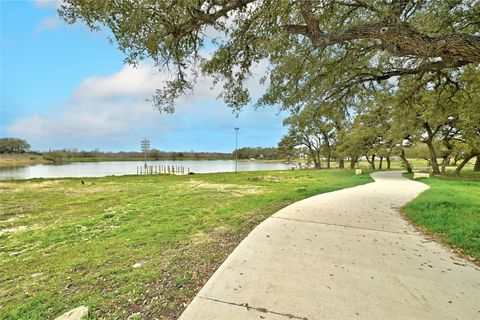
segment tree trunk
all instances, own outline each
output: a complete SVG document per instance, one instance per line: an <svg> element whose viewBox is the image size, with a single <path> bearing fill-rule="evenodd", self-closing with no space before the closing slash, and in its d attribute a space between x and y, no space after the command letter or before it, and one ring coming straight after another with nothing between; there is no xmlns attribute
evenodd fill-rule
<svg viewBox="0 0 480 320"><path fill-rule="evenodd" d="M405 155L405 152L403 148L402 147L400 156L403 163L408 173L413 173L412 168L410 164Z"/></svg>
<svg viewBox="0 0 480 320"><path fill-rule="evenodd" d="M458 176L463 168L472 158L476 156L475 154L470 154L464 159L456 169L454 174ZM480 156L480 155L477 155L477 157Z"/></svg>
<svg viewBox="0 0 480 320"><path fill-rule="evenodd" d="M446 156L444 156L442 161L441 168L441 174L444 175L445 175L446 170L446 166L450 163L450 157Z"/></svg>
<svg viewBox="0 0 480 320"><path fill-rule="evenodd" d="M351 160L350 165L350 169L354 169L355 167L355 165L357 161L357 157L352 157Z"/></svg>
<svg viewBox="0 0 480 320"><path fill-rule="evenodd" d="M379 170L382 170L383 162L383 156L380 157L379 166Z"/></svg>
<svg viewBox="0 0 480 320"><path fill-rule="evenodd" d="M330 169L331 165L331 160L332 148L329 139L328 133L324 131L321 132L321 133L323 137L325 148L326 146L327 153L326 157L327 165L327 169ZM319 140L320 142L320 139Z"/></svg>
<svg viewBox="0 0 480 320"><path fill-rule="evenodd" d="M427 139L425 142L427 145L429 151L430 159L429 159L432 169L432 173L435 175L439 175L440 173L440 169L438 164L436 152L431 139Z"/></svg>
<svg viewBox="0 0 480 320"><path fill-rule="evenodd" d="M424 122L424 129L425 127L428 136L427 137L423 142L427 145L429 151L430 161L432 169L432 173L435 175L439 175L440 173L439 165L438 164L436 152L433 144L433 140L435 135L438 130L439 126L434 130L433 131L428 122Z"/></svg>
<svg viewBox="0 0 480 320"><path fill-rule="evenodd" d="M372 155L372 161L370 162L372 170L373 170L377 169L375 167L375 155L376 154ZM367 157L368 159L368 156Z"/></svg>
<svg viewBox="0 0 480 320"><path fill-rule="evenodd" d="M314 166L315 169L321 169L321 164L319 160L316 156L313 156Z"/></svg>
<svg viewBox="0 0 480 320"><path fill-rule="evenodd" d="M373 161L373 165L372 163L372 160L374 161L374 155L373 157L372 155L372 159L371 161L370 159L368 155L369 154L365 155L367 161L372 169L376 168L375 167L375 165Z"/></svg>
<svg viewBox="0 0 480 320"><path fill-rule="evenodd" d="M480 155L477 155L476 161L474 167L474 169L472 170L476 171L480 171Z"/></svg>
<svg viewBox="0 0 480 320"><path fill-rule="evenodd" d="M454 157L453 161L453 165L456 166L457 166L458 160L459 162L459 157L458 159L459 154L457 153Z"/></svg>
<svg viewBox="0 0 480 320"><path fill-rule="evenodd" d="M387 169L390 170L391 168L391 163L390 156L388 156L386 157L387 165Z"/></svg>
<svg viewBox="0 0 480 320"><path fill-rule="evenodd" d="M317 151L318 167L317 169L322 169L321 160L322 162L321 158L320 151Z"/></svg>
<svg viewBox="0 0 480 320"><path fill-rule="evenodd" d="M321 169L321 159L319 151L316 151L315 155L314 153L315 163L315 169Z"/></svg>
<svg viewBox="0 0 480 320"><path fill-rule="evenodd" d="M312 147L307 146L309 150L310 155L314 163L314 168L317 169L321 169L321 165L319 152Z"/></svg>
<svg viewBox="0 0 480 320"><path fill-rule="evenodd" d="M339 161L339 169L344 169L345 165L344 160L345 159L341 158L337 161Z"/></svg>

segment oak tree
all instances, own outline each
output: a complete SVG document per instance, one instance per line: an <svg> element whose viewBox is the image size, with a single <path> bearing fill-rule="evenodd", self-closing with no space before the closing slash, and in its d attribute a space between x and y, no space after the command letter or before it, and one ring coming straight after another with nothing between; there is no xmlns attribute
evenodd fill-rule
<svg viewBox="0 0 480 320"><path fill-rule="evenodd" d="M300 85L304 88L313 87L321 81L335 86L334 93L345 96L359 85L410 75L421 77L449 70L461 70L464 66L480 63L480 2L473 0L393 0L389 1L371 0L173 0L64 0L59 14L69 23L81 21L94 30L105 28L110 31L120 50L125 53L127 62L134 63L149 57L161 68L170 68L173 77L154 94L154 104L160 109L173 112L175 99L193 87L199 73L212 76L223 84L222 98L232 107L240 108L251 100L246 82L258 64L267 61L268 67L265 75L270 84L270 96L285 84ZM284 72L291 69L289 64L297 66L296 73ZM207 55L201 53L207 49L214 51Z"/></svg>

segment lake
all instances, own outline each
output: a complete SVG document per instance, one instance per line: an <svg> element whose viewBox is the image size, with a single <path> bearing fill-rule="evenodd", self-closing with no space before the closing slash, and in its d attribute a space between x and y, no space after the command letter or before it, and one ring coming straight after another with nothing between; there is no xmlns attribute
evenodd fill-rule
<svg viewBox="0 0 480 320"><path fill-rule="evenodd" d="M22 167L18 167L0 168L0 179L19 179L42 178L84 177L97 177L115 175L121 175L136 174L137 166L143 166L145 162L139 161L114 161L110 162L78 162L54 165L50 164L44 164ZM148 166L157 166L162 165L167 166L183 166L185 170L189 167L191 172L200 173L231 172L235 171L235 160L217 160L175 161L171 161L147 161ZM294 163L259 162L243 161L238 161L238 171L257 171L280 170L287 170L298 165Z"/></svg>

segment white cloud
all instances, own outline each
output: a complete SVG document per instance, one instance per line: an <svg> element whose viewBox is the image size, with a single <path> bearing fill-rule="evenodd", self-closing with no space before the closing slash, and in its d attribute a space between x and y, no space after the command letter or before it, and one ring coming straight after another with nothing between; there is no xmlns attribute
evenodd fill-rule
<svg viewBox="0 0 480 320"><path fill-rule="evenodd" d="M164 74L159 73L150 65L146 63L142 63L136 68L130 65L124 65L120 71L110 76L96 76L85 79L75 91L72 98L79 100L92 99L106 99L120 97L151 95L155 89L161 86L163 82L167 80Z"/></svg>
<svg viewBox="0 0 480 320"><path fill-rule="evenodd" d="M171 80L171 76L166 72L159 72L151 63L143 62L136 67L129 65L124 65L121 70L114 74L106 76L94 76L83 80L73 93L72 98L79 101L86 100L109 100L119 98L127 98L132 97L151 98L156 89L163 87L166 81ZM216 98L220 92L220 85L213 86L211 79L201 79L197 82L192 95L183 97L178 102L179 106L185 106L187 100L193 96L195 100ZM252 82L252 87L256 86Z"/></svg>
<svg viewBox="0 0 480 320"><path fill-rule="evenodd" d="M40 21L40 22L35 29L34 33L37 34L43 31L56 29L56 28L60 26L61 22L58 16L49 16Z"/></svg>
<svg viewBox="0 0 480 320"><path fill-rule="evenodd" d="M34 34L37 34L43 31L52 30L58 28L61 24L61 19L57 16L56 12L53 12L53 15L45 18L39 22L34 31ZM53 11L60 8L60 7L64 0L33 0L34 6L41 9L49 9L49 11Z"/></svg>
<svg viewBox="0 0 480 320"><path fill-rule="evenodd" d="M24 138L36 148L42 149L76 147L86 149L107 145L117 148L137 140L147 132L156 135L168 136L173 131L184 134L190 130L223 130L227 127L232 127L235 117L223 103L216 98L221 90L217 87L212 88L212 81L204 78L195 85L193 94L179 98L174 115L160 114L146 99L151 97L156 88L160 88L168 77L167 73L160 73L152 64L143 62L136 68L125 64L118 72L107 76L96 76L85 79L73 92L69 99L50 109L48 113L37 114L13 123L7 127L6 132L13 136ZM243 116L250 126L256 121L263 126L268 119L262 118L266 116L263 111ZM255 92L259 92L261 88L253 80L250 87Z"/></svg>
<svg viewBox="0 0 480 320"><path fill-rule="evenodd" d="M33 1L36 7L41 8L58 8L62 4L63 0L35 0Z"/></svg>
<svg viewBox="0 0 480 320"><path fill-rule="evenodd" d="M46 140L49 141L60 141L69 140L73 142L78 139L83 140L93 140L107 136L116 137L127 134L129 130L137 124L140 120L152 118L152 109L142 101L132 101L122 104L104 103L100 104L84 103L68 103L63 107L65 108L57 117L55 114L43 115L35 115L31 117L14 123L7 128L7 132L15 136L23 136L32 141Z"/></svg>
<svg viewBox="0 0 480 320"><path fill-rule="evenodd" d="M151 64L143 63L136 68L125 66L118 72L109 76L98 76L85 79L74 91L71 97L55 108L51 108L49 114L37 114L13 123L5 129L10 135L25 138L34 145L44 146L47 142L53 145L73 146L79 141L92 141L99 140L117 141L133 135L142 130L153 130L158 133L190 125L184 121L186 113L195 116L196 111L194 107L207 98L214 100L218 92L212 92L207 81L202 82L197 88L195 95L183 97L178 104L178 112L172 116L158 113L146 99L151 97L155 89L160 87L167 76L158 72Z"/></svg>

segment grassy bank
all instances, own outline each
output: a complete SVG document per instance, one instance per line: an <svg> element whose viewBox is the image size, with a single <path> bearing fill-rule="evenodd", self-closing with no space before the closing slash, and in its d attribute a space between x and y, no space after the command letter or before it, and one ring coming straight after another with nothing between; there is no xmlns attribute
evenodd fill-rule
<svg viewBox="0 0 480 320"><path fill-rule="evenodd" d="M8 167L25 166L44 163L51 163L51 161L46 160L43 156L34 154L30 154L26 153L27 154L0 154L0 167Z"/></svg>
<svg viewBox="0 0 480 320"><path fill-rule="evenodd" d="M480 261L480 172L466 171L459 177L448 176L442 177L433 177L429 179L421 179L422 182L428 184L430 188L403 208L407 218L430 234L441 241L457 248L462 252Z"/></svg>
<svg viewBox="0 0 480 320"><path fill-rule="evenodd" d="M139 312L139 318L148 318L175 319L195 294L226 257L254 226L285 205L312 195L365 183L372 180L368 175L355 176L351 171L333 171L292 171L225 173L188 176L128 176L84 179L84 185L80 179L56 179L0 182L0 264L2 289L0 293L0 319L51 319L74 307L87 304L92 311L92 318L123 318Z"/></svg>

